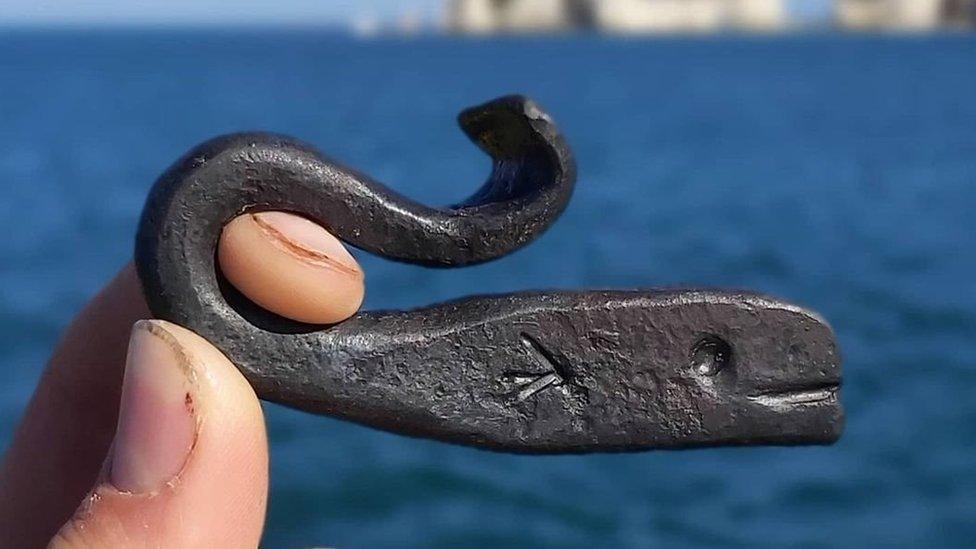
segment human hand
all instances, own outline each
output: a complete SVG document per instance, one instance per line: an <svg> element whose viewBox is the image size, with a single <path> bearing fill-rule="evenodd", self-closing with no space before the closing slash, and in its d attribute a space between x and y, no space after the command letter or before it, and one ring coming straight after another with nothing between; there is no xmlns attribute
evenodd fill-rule
<svg viewBox="0 0 976 549"><path fill-rule="evenodd" d="M130 263L80 312L66 331L46 367L7 452L0 473L0 545L18 547L257 547L264 524L268 481L268 455L264 419L258 399L242 375L216 348L194 333L179 326L150 318L134 269ZM244 295L269 310L300 322L335 323L355 314L365 294L362 269L341 242L314 223L288 213L268 212L241 215L224 228L217 254L222 272Z"/></svg>

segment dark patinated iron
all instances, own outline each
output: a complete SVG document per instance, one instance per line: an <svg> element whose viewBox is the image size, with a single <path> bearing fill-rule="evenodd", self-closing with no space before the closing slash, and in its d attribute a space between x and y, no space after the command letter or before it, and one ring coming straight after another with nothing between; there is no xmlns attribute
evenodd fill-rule
<svg viewBox="0 0 976 549"><path fill-rule="evenodd" d="M261 398L315 413L330 415L391 431L498 450L539 453L609 451L725 445L831 443L839 437L844 421L839 399L840 361L832 332L820 316L783 301L743 292L706 290L538 292L469 297L417 310L363 312L335 326L313 326L290 321L257 307L224 282L214 261L221 227L243 211L290 210L318 221L346 243L389 258L432 266L460 266L494 259L525 245L551 225L567 205L576 177L571 153L547 114L525 97L505 97L462 112L460 126L493 159L493 172L483 187L462 204L438 210L417 204L359 173L325 159L307 145L279 135L253 133L224 136L198 146L169 168L154 186L143 213L136 244L136 264L153 314L190 328L215 344L239 367Z"/></svg>

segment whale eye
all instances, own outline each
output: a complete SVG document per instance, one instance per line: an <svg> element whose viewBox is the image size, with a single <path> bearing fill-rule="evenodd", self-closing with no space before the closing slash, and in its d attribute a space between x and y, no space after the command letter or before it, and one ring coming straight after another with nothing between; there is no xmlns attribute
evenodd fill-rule
<svg viewBox="0 0 976 549"><path fill-rule="evenodd" d="M717 374L732 362L732 350L729 344L725 341L717 336L711 335L706 335L697 341L691 350L691 365L699 375L712 376Z"/></svg>

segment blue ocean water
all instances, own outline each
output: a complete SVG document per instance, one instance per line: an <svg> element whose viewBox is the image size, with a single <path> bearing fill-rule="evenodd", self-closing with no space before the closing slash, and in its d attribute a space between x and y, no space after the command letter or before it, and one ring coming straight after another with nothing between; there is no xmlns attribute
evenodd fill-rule
<svg viewBox="0 0 976 549"><path fill-rule="evenodd" d="M561 221L534 245L495 263L457 271L425 270L358 254L367 272L367 307L408 307L468 294L545 287L627 287L684 284L748 287L788 298L821 311L835 328L845 357L846 433L833 447L729 449L562 457L509 456L410 439L266 405L272 448L272 484L266 546L659 546L974 546L976 540L976 202L976 39L963 36L909 38L816 36L812 37L613 40L592 37L485 41L440 38L364 41L326 34L257 32L5 32L0 37L0 318L0 439L6 444L54 341L75 311L131 254L133 232L145 193L157 174L191 145L221 132L262 128L296 135L419 200L444 204L466 196L486 175L489 162L454 128L453 115L462 107L517 90L538 99L560 123L579 157L579 191Z"/></svg>

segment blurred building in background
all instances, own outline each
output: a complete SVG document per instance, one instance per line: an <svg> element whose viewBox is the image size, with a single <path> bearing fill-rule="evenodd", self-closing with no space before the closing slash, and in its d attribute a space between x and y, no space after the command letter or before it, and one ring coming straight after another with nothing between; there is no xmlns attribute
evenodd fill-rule
<svg viewBox="0 0 976 549"><path fill-rule="evenodd" d="M835 5L835 14L837 25L845 29L860 30L884 29L901 30L926 30L939 28L951 24L966 24L965 12L972 9L974 2L953 0L838 0Z"/></svg>
<svg viewBox="0 0 976 549"><path fill-rule="evenodd" d="M463 33L480 34L547 31L554 32L588 27L592 23L589 3L581 0L453 0L448 2L447 25L453 31Z"/></svg>
<svg viewBox="0 0 976 549"><path fill-rule="evenodd" d="M675 32L710 32L728 28L743 28L751 30L778 30L786 27L789 22L784 0L451 0L448 4L447 27L455 32L485 34L547 31L588 30L618 33Z"/></svg>
<svg viewBox="0 0 976 549"><path fill-rule="evenodd" d="M802 27L802 22L794 18L789 0L447 0L446 25L451 32L478 34L583 31L630 34L657 33L702 33L728 31L775 32ZM976 0L833 0L833 22L838 27L851 30L896 30L913 31L937 29L947 27L970 27L976 24Z"/></svg>
<svg viewBox="0 0 976 549"><path fill-rule="evenodd" d="M596 30L619 33L666 32L713 32L728 28L736 28L760 31L776 31L787 27L789 22L783 0L595 0L590 3Z"/></svg>

